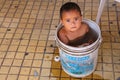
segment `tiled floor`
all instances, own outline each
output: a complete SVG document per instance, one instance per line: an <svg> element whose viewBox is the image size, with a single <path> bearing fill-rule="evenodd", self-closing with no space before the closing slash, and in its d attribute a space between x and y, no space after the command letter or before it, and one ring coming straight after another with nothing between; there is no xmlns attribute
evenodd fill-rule
<svg viewBox="0 0 120 80"><path fill-rule="evenodd" d="M55 42L54 35L57 26L59 22L59 9L63 3L67 2L68 1L72 1L77 2L80 6L83 13L83 17L95 21L99 4L99 0L0 0L0 80L120 80L120 3L115 2L112 0L107 0L107 4L105 5L104 9L99 25L101 29L102 33L103 41L101 46L99 50L99 53L97 67L94 73L86 77L82 78L77 78L71 77L68 75L62 70L60 62L56 62L54 61L54 57L59 54L58 49Z"/></svg>

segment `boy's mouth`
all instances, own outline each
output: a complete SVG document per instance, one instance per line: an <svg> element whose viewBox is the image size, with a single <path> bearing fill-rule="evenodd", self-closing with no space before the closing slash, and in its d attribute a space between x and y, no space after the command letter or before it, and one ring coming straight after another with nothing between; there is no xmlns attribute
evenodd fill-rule
<svg viewBox="0 0 120 80"><path fill-rule="evenodd" d="M72 29L77 28L75 26L73 27L70 28Z"/></svg>

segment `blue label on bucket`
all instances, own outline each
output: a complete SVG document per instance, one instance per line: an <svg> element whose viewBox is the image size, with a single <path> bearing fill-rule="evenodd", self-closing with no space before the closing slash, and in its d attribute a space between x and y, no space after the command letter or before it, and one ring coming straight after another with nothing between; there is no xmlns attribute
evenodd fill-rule
<svg viewBox="0 0 120 80"><path fill-rule="evenodd" d="M94 66L94 60L89 57L91 56L88 55L80 57L82 56L75 56L69 55L63 52L62 52L60 56L60 59L63 67L67 72L78 75L84 75L91 72L93 70Z"/></svg>

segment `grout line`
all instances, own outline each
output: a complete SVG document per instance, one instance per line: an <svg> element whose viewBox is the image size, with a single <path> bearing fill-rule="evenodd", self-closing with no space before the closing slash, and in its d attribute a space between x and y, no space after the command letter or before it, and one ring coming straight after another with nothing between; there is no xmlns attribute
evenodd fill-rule
<svg viewBox="0 0 120 80"><path fill-rule="evenodd" d="M116 19L117 23L119 32L120 31L120 27L118 26L120 26L118 13L117 8L119 7L115 6L116 15L118 15L116 17L117 21ZM120 12L119 11L119 13L120 13Z"/></svg>
<svg viewBox="0 0 120 80"><path fill-rule="evenodd" d="M79 80L76 78L74 78L70 76L65 77L62 73L63 70L61 66L59 68L57 67L54 68L50 67L43 67L44 61L51 61L51 66L53 63L52 58L52 60L46 60L45 56L51 54L53 59L54 55L56 47L50 47L52 48L53 48L53 53L47 52L46 48L49 48L48 44L49 42L49 37L52 25L53 25L52 22L54 22L54 17L55 11L58 11L55 9L57 4L56 2L59 1L59 0L52 1L54 1L54 5L51 6L55 8L49 11L53 12L50 14L53 15L49 18L51 19L46 19L47 12L49 9L50 4L51 2L47 0L44 1L40 0L38 6L39 4L39 9L35 10L38 12L33 19L35 20L35 23L31 26L33 26L32 28L28 26L27 28L27 24L33 24L30 22L32 18L30 14L32 14L32 9L33 11L37 8L33 8L35 4L36 1L34 0L35 1L31 4L28 2L32 0L28 0L24 2L24 5L22 4L25 7L22 7L22 11L19 18L20 19L18 24L17 25L17 27L11 27L12 22L13 23L17 23L17 22L13 22L14 19L16 19L15 14L16 14L18 10L12 11L13 13L13 17L12 17L7 13L11 12L11 10L15 3L14 2L14 1L9 1L9 3L11 2L12 7L11 5L4 13L6 14L5 17L2 15L4 17L1 22L3 22L0 24L4 24L4 23L7 18L11 18L11 21L9 21L9 26L7 27L1 27L0 25L0 29L1 28L7 29L4 32L3 38L0 38L1 39L0 44L4 45L3 46L7 47L7 49L0 51L2 55L2 57L0 63L0 69L2 69L4 67L8 69L6 72L8 71L8 73L1 72L0 75L0 76L3 75L5 76L5 79L9 79L10 77L13 79L11 76L16 76L17 80L22 76L23 76L28 80L32 78L32 79L36 79L34 77L36 76L32 75L31 76L32 69L34 72L34 68L38 68L37 71L39 70L38 75L36 78L37 79L41 79L41 77L52 79L53 78L60 80L66 79L72 80L74 79ZM106 31L103 30L102 32L107 32L110 36L110 48L108 48L106 49L111 49L111 55L104 55L103 53L105 49L103 45L101 45L101 52L100 57L101 55L101 61L99 62L101 67L100 70L96 70L101 72L100 73L102 78L106 78L107 75L104 73L109 73L113 75L113 80L115 80L116 76L115 72L116 73L120 73L114 68L114 65L119 64L119 63L114 62L114 57L113 47L112 43L120 43L118 42L112 42L112 36L114 37L111 32L118 32L110 29L111 24L109 22L107 25L109 29ZM114 25L117 26L118 30L120 29L119 24L119 20L118 16L119 14L117 10L118 7L117 6L113 7L115 8L115 11L111 11L116 13L116 17L115 15L116 20L112 20L110 16L109 0L108 2L107 0L107 9L105 10L106 18L108 18L108 20L102 20L100 18L100 26L103 26L102 22L108 22L115 21L118 23ZM94 1L92 0L88 2L86 1L88 0L84 0L81 2L85 5L81 6L85 9L83 9L84 13L83 16L85 16L85 10L89 7L92 9L90 11L91 15L87 16L92 18L90 19L94 19L94 17L93 13L96 12L94 9L95 6L93 4ZM22 36L23 38L25 33L25 35L30 35L29 38L27 38L23 39L28 41L28 43L27 44L23 44L22 46L26 47L24 51L19 49L21 46L22 40ZM44 16L42 17L45 17L41 19L36 18L40 15L39 12L43 10L42 7L42 3L49 4L47 5L43 5L46 7ZM28 4L33 7L30 10L29 8L30 11L31 12L26 14L29 15L27 18L22 17L25 11L29 9L26 9L28 7L27 3ZM41 34L43 30L47 30L44 27L45 21L48 20L50 21L47 28L48 34ZM47 75L43 76L41 75L42 73L42 69L50 69L50 73L47 77ZM60 72L59 76L51 76L52 70L61 70L58 72ZM39 33L38 33L34 35L38 35L39 39L34 38L34 37L32 38L34 32L32 32L36 29L39 29ZM41 62L40 67L36 66L32 66L35 60L40 60ZM27 74L20 74L22 70L22 68L27 68L29 69L29 73ZM104 65L104 64L108 64L111 66L112 64L112 69L110 69L110 71L105 70ZM18 67L19 69L18 73L11 73L11 69L14 67ZM84 80L83 79L87 80L91 79L92 80L97 78L94 78L93 73L90 77L80 78L80 80ZM21 57L16 58L18 52L22 53L26 52L26 55L25 54L22 59ZM11 38L5 36L9 34L9 33L7 30L8 29L14 29L14 31L12 32L10 32L10 34L13 34ZM20 24L23 19L24 19L28 20L24 23L26 25L23 27L19 27ZM110 57L111 61L110 63L105 61L104 60L104 56L108 56ZM30 65L24 66L24 61L26 60L31 60L31 64ZM40 59L35 59L36 54L43 54L42 58ZM37 51L37 47L41 47L46 49L45 50L42 52ZM32 58L30 58L26 59L26 56L28 52L29 52L32 54ZM21 60L20 65L14 65L14 61L17 60ZM38 20L41 20L41 23L42 25L36 27L36 24ZM39 41L45 41L45 46L41 46L39 43ZM44 36L48 36L46 40L41 40L40 37L44 35ZM12 44L13 40L19 40L19 42L16 44ZM2 9L7 2L9 0L5 0L4 3L0 9ZM30 45L31 41L36 41L36 45ZM34 51L28 50L30 46L35 48ZM20 35L21 39L20 41L16 36L15 38L15 36L16 34ZM10 63L4 65L4 62L8 61L10 58ZM18 33L17 34L18 29L23 29L22 32ZM60 0L61 1L58 3L62 3L67 2L64 0ZM10 57L8 56L9 52L12 53L13 53L11 58L11 55ZM4 41L8 39L9 39L9 44ZM16 49L12 50L11 47L17 47ZM78 2L80 0L74 0L74 1ZM91 4L91 6L88 6L87 3L90 4ZM109 43L106 41L104 41L104 43ZM21 5L21 3L18 3L18 5ZM19 2L23 2L20 0L19 0ZM97 80L102 80L101 78ZM68 0L68 1L72 1L73 0ZM116 49L114 50L118 50L120 49ZM100 0L97 2L99 3ZM55 20L59 20L57 19L55 19ZM4 55L2 54L3 52L4 54ZM1 34L3 31L2 32L0 32ZM8 48L7 46L8 44ZM117 57L119 57L118 55ZM33 14L34 16L34 13Z"/></svg>
<svg viewBox="0 0 120 80"><path fill-rule="evenodd" d="M3 40L4 40L7 33L7 30L6 31L2 39L1 43L0 44L2 44ZM6 15L4 17L3 21L3 20L1 25L2 25L6 17ZM9 9L7 10L6 14L8 13L11 6L9 7ZM4 3L3 5L5 5L6 1ZM2 61L1 65L3 64L3 61ZM3 28L0 26L0 28ZM3 6L2 7L1 9L3 8ZM6 55L4 57L5 58ZM9 26L10 26L10 23ZM1 68L1 66L0 67ZM4 28L4 27L3 27ZM8 29L8 28L7 29ZM1 46L1 45L0 45Z"/></svg>
<svg viewBox="0 0 120 80"><path fill-rule="evenodd" d="M43 53L43 57L41 61L41 66L40 73L38 79L40 79L42 71L42 66L44 59L43 61L45 54L44 55L46 48L46 46L43 47L45 48ZM47 8L45 11L44 17L42 23L42 24L41 27L42 25L41 31L42 31L45 19L45 16L48 9L49 2L48 1L47 5L48 3ZM42 0L41 4L43 2ZM40 9L41 11L41 6ZM42 7L42 4L41 5ZM40 39L40 36L39 37ZM38 41L38 43L39 43L39 42Z"/></svg>
<svg viewBox="0 0 120 80"><path fill-rule="evenodd" d="M29 73L29 77L30 76L32 76L30 74L32 70L33 67L32 66L35 59L34 59L36 54L34 53L31 65L30 69L31 67L31 69ZM37 45L38 47L39 40L37 40L37 44L35 50L36 52L37 49ZM41 2L43 1L40 1L40 3L39 10L41 7ZM34 28L33 29L31 33L31 35L32 35ZM37 18L39 11L38 12L36 17ZM35 23L36 23L36 19L37 20L36 18ZM35 76L34 73L33 76ZM29 80L29 78L28 76L28 80ZM33 5L34 7L34 4ZM34 25L35 27L35 24ZM42 30L42 29L41 28L41 30ZM40 30L40 32L41 32L41 31ZM41 69L40 68L40 70L41 70ZM37 75L36 74L36 76L37 76Z"/></svg>
<svg viewBox="0 0 120 80"><path fill-rule="evenodd" d="M8 73L6 77L7 80L9 73L11 69L11 67L13 63L14 59L13 58L12 63L9 67L10 67L8 71ZM11 6L10 6L8 11L7 11L6 15L9 13L7 12L9 11ZM8 52L9 47L10 49L10 44L12 43L10 43L8 49L7 50ZM13 39L12 38L10 42L12 42ZM5 58L7 54L7 53L6 51L6 53ZM12 4L11 5L14 3L12 1ZM15 12L16 14L17 9ZM11 22L13 20L12 18ZM9 24L9 26L10 26L10 25ZM9 27L8 26L8 28L9 28ZM17 29L17 28L16 27L16 29ZM7 31L6 32L7 34ZM14 36L14 35L13 34L13 36ZM2 63L3 65L3 62Z"/></svg>
<svg viewBox="0 0 120 80"><path fill-rule="evenodd" d="M108 16L108 20L109 24L108 22L109 30L110 35L113 35L111 33L112 31L110 29L111 25L110 27L110 19L109 14L110 16L109 11L109 1L107 1L108 5L107 6ZM109 64L112 64L112 68L113 70L111 71L113 74L114 70L114 66L113 60L112 47L112 43L111 43L110 47L111 45L111 57L112 61L111 59L112 63ZM111 38L110 36L110 42L112 42L112 36ZM116 75L112 74L114 79L115 80L115 76Z"/></svg>
<svg viewBox="0 0 120 80"><path fill-rule="evenodd" d="M25 59L26 54L25 56L24 54L20 67L19 65L20 69L17 75L17 80L19 79L20 72L24 61ZM23 14L25 10L26 6L28 2L28 0L27 0L22 13ZM23 37L24 33L24 32L26 28L25 27L23 32L22 35ZM20 39L19 45L20 45L21 41ZM16 49L18 50L19 47ZM15 59L16 54L14 57ZM17 50L16 53L17 55ZM21 16L22 18L22 15ZM20 19L20 21L21 21L21 20ZM27 21L28 23L28 20ZM27 25L27 24L26 23L26 25ZM26 47L26 49L27 49L27 48Z"/></svg>
<svg viewBox="0 0 120 80"><path fill-rule="evenodd" d="M0 70L1 68L1 67L7 54L8 48L11 46L9 45L7 49L7 51L3 51L7 53L5 54L0 66ZM4 37L1 42L1 44L3 44L2 43L5 38L6 33L7 35L7 31L6 29L5 35L2 37ZM6 13L7 14L11 6L10 6ZM6 1L5 0L5 2L6 2ZM13 2L12 1L12 3L13 3ZM5 17L6 17L6 16L5 15ZM5 18L4 19L5 21ZM10 27L10 24L9 25ZM10 40L10 42L11 42L11 41ZM1 45L0 45L0 46L1 46Z"/></svg>

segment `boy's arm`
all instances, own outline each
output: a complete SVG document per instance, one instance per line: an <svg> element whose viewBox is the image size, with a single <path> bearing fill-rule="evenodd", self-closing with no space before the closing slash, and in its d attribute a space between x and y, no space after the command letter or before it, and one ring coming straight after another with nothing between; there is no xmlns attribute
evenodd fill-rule
<svg viewBox="0 0 120 80"><path fill-rule="evenodd" d="M58 34L59 39L65 44L68 44L68 39L66 35L65 36L65 31L61 29Z"/></svg>

